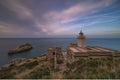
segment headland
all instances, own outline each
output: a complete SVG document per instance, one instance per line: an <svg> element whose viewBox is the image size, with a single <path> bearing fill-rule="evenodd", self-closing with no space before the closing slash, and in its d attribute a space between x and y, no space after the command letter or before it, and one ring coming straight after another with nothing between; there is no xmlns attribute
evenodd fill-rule
<svg viewBox="0 0 120 80"><path fill-rule="evenodd" d="M81 30L78 37L78 43L76 44L70 44L66 49L66 51L62 51L60 47L52 47L48 49L47 53L46 53L43 55L37 57L27 58L29 59L15 60L13 61L6 66L2 67L0 71L0 78L4 78L6 79L10 78L28 79L67 79L90 79L88 78L97 79L108 79L113 78L111 79L116 79L120 78L120 68L119 70L120 64L120 51L111 49L105 48L98 46L86 46L85 43L85 38L86 38L83 32Z"/></svg>

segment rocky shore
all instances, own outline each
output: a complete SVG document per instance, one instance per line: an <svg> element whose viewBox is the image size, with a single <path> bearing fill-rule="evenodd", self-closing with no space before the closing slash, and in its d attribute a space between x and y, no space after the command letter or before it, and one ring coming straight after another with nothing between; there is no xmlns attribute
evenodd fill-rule
<svg viewBox="0 0 120 80"><path fill-rule="evenodd" d="M31 50L33 48L31 44L27 43L26 43L24 44L23 44L14 49L9 50L8 53L10 55L23 52Z"/></svg>
<svg viewBox="0 0 120 80"><path fill-rule="evenodd" d="M54 61L53 59L49 60L48 59L46 55L47 54L44 54L36 57L35 57L24 59L17 59L10 62L9 66L3 67L0 70L0 79L119 79L120 77L120 67L119 69L120 64L120 60L110 58L92 59L81 59L70 64L68 63L64 65L66 67L62 68L64 66L60 65L59 67L61 68L58 68L54 69Z"/></svg>

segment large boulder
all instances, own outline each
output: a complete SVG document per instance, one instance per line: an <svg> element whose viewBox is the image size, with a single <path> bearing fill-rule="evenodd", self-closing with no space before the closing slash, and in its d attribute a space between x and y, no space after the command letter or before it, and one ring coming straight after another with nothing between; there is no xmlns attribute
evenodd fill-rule
<svg viewBox="0 0 120 80"><path fill-rule="evenodd" d="M32 49L32 45L28 43L24 43L26 44L23 44L14 49L9 50L8 53L9 54L14 54L23 52L28 51Z"/></svg>

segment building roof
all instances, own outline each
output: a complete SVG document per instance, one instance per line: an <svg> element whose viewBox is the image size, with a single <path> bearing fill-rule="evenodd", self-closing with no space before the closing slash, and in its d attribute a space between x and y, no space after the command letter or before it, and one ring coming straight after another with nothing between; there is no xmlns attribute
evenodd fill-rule
<svg viewBox="0 0 120 80"><path fill-rule="evenodd" d="M78 39L85 39L84 32L83 34L82 29L79 34Z"/></svg>
<svg viewBox="0 0 120 80"><path fill-rule="evenodd" d="M105 53L110 52L112 52L110 53L115 52L118 50L114 50L110 49L97 46L88 46L84 48L78 47L69 47L70 50L75 53L79 53L78 52L82 53L95 52L107 52Z"/></svg>
<svg viewBox="0 0 120 80"><path fill-rule="evenodd" d="M85 34L82 32L82 29L79 34L80 36L83 35Z"/></svg>
<svg viewBox="0 0 120 80"><path fill-rule="evenodd" d="M74 47L70 47L70 50L76 53L77 52L81 52L79 51L75 48Z"/></svg>

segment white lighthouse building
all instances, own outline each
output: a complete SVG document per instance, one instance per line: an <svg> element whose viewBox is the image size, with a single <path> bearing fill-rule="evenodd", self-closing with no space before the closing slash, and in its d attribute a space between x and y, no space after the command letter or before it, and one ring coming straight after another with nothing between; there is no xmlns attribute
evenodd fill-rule
<svg viewBox="0 0 120 80"><path fill-rule="evenodd" d="M83 30L81 30L77 39L78 39L78 44L77 42L78 47L84 48L85 46L85 37L83 32L81 31Z"/></svg>

